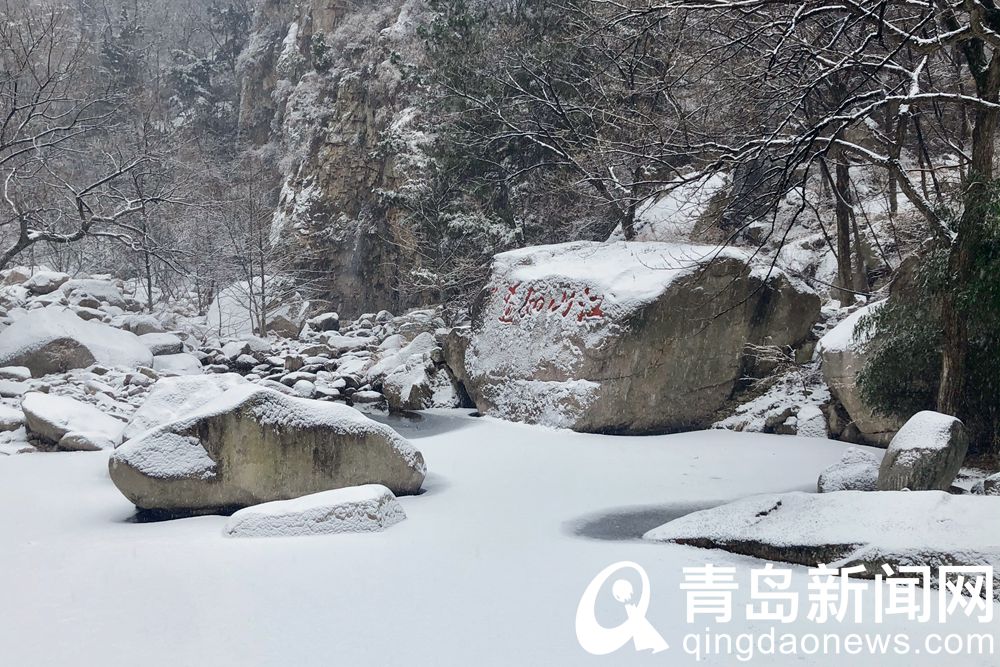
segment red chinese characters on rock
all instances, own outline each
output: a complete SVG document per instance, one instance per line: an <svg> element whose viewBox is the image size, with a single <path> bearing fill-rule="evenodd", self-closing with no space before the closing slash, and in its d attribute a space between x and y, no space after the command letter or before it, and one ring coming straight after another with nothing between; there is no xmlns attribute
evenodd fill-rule
<svg viewBox="0 0 1000 667"><path fill-rule="evenodd" d="M527 285L521 282L515 282L503 289L495 287L493 293L503 292L501 312L497 320L504 324L514 324L524 317L546 314L555 314L563 318L572 319L579 323L589 320L604 319L606 315L602 309L604 296L593 291L588 287L579 290L570 288L555 288L545 285Z"/></svg>

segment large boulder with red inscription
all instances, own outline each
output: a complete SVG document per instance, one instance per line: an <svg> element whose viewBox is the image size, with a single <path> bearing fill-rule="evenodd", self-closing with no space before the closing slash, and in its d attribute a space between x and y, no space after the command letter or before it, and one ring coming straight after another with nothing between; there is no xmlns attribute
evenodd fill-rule
<svg viewBox="0 0 1000 667"><path fill-rule="evenodd" d="M501 418L592 432L633 433L668 432L706 427L752 364L747 345L798 346L809 339L821 305L817 294L782 273L754 266L749 255L737 249L649 242L613 243L576 242L520 249L495 256L489 282L474 305L472 326L464 333L454 333L446 346L447 361L482 413Z"/></svg>

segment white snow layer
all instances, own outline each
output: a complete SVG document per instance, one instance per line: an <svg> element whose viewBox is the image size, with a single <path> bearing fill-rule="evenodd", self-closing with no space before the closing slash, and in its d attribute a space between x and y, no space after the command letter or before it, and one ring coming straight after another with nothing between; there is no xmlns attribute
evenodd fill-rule
<svg viewBox="0 0 1000 667"><path fill-rule="evenodd" d="M207 314L207 324L212 331L223 337L243 338L255 334L260 303L265 300L267 304L266 318L269 323L278 317L286 317L292 320L302 320L305 313L305 304L290 294L286 280L278 277L267 276L263 281L263 287L259 278L255 279L252 284L247 281L236 282L221 290L210 305Z"/></svg>
<svg viewBox="0 0 1000 667"><path fill-rule="evenodd" d="M687 625L682 568L711 564L736 568L740 587L733 595L734 620L719 631L763 633L770 624L745 620L741 612L750 601L749 570L761 562L724 553L634 539L676 515L754 494L814 489L818 472L841 458L845 444L826 440L717 431L646 437L623 437L582 434L467 417L459 411L425 413L417 424L393 423L422 450L430 467L423 494L399 499L409 518L386 532L288 540L227 539L222 535L227 518L211 516L156 523L132 523L135 509L108 480L105 452L0 457L0 640L5 664L39 667L78 664L131 667L140 655L144 667L187 665L409 665L442 667L581 666L745 664L718 656L699 663L681 651L684 634L704 631L704 624ZM609 564L626 560L639 563L650 573L651 599L646 618L672 646L669 652L652 659L628 646L613 654L593 659L579 647L572 627L576 607L588 582ZM935 632L982 632L984 627L960 614L947 623L917 624L898 614L874 625L875 583L863 581L865 620L817 626L804 620L778 629L780 633L909 633L916 642ZM772 655L754 660L771 667L809 667L847 664L820 655ZM886 667L904 663L895 656L850 656L850 667ZM996 656L949 657L955 667L996 667ZM809 577L806 568L792 566L791 590L806 600ZM942 657L925 653L905 656L906 667L941 667ZM625 614L620 605L600 609L606 628L622 623ZM835 517L846 527L855 517Z"/></svg>
<svg viewBox="0 0 1000 667"><path fill-rule="evenodd" d="M378 532L398 523L406 518L406 514L391 490L381 484L369 484L360 486L343 488L307 495L299 498L265 503L239 510L229 518L225 527L225 534L232 537L270 537L349 533Z"/></svg>
<svg viewBox="0 0 1000 667"><path fill-rule="evenodd" d="M817 352L843 352L853 349L866 341L857 336L855 330L860 320L865 316L875 312L884 305L885 301L880 301L860 308L844 319L822 337L817 345Z"/></svg>
<svg viewBox="0 0 1000 667"><path fill-rule="evenodd" d="M218 397L230 388L248 384L247 380L235 373L162 378L156 383L143 404L134 414L124 431L123 437L127 440L135 437L145 431L170 422L197 410Z"/></svg>
<svg viewBox="0 0 1000 667"><path fill-rule="evenodd" d="M636 214L636 241L689 242L699 221L708 211L713 199L729 185L729 175L716 173L708 175L674 187L642 204ZM620 225L611 235L610 240L618 241L624 239Z"/></svg>
<svg viewBox="0 0 1000 667"><path fill-rule="evenodd" d="M951 442L951 429L953 424L958 421L955 417L932 411L922 411L909 418L893 438L890 444L890 449L895 450L938 450L948 448Z"/></svg>
<svg viewBox="0 0 1000 667"><path fill-rule="evenodd" d="M518 283L528 284L555 282L561 287L580 287L581 292L587 288L604 296L600 307L611 316L620 316L654 300L675 280L696 271L714 257L728 257L749 261L749 255L737 249L706 245L647 242L622 242L602 243L582 241L569 243L528 247L499 254L494 257L494 275L501 276L512 285Z"/></svg>
<svg viewBox="0 0 1000 667"><path fill-rule="evenodd" d="M184 353L161 355L154 357L153 362L153 369L162 374L169 375L198 375L203 373L203 367L199 359L192 354Z"/></svg>

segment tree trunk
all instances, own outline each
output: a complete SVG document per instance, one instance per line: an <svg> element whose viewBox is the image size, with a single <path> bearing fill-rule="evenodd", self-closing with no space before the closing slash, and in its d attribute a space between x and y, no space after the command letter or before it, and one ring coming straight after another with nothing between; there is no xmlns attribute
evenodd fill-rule
<svg viewBox="0 0 1000 667"><path fill-rule="evenodd" d="M852 212L850 188L850 176L849 165L845 156L839 154L833 157L836 161L834 174L832 179L828 169L824 168L827 179L830 183L835 202L835 213L837 236L837 260L838 274L837 278L838 296L841 302L845 305L852 303L855 299L852 290L854 283L854 276L852 268Z"/></svg>
<svg viewBox="0 0 1000 667"><path fill-rule="evenodd" d="M622 230L625 241L630 241L634 240L636 236L635 223L636 211L637 207L635 202L633 201L624 213L622 217Z"/></svg>
<svg viewBox="0 0 1000 667"><path fill-rule="evenodd" d="M993 178L994 142L999 117L994 107L977 109L972 136L972 156L964 199L964 208L949 255L949 281L942 304L943 342L941 376L937 404L938 411L959 417L963 407L963 393L969 345L967 321L959 302L959 296L971 280L977 242L985 227L991 200L991 183ZM981 91L980 97L995 103L1000 85L1000 65L991 62L985 91Z"/></svg>
<svg viewBox="0 0 1000 667"><path fill-rule="evenodd" d="M144 260L144 265L147 308L149 312L153 312L153 297L152 292L153 282L151 257L148 250L143 252Z"/></svg>

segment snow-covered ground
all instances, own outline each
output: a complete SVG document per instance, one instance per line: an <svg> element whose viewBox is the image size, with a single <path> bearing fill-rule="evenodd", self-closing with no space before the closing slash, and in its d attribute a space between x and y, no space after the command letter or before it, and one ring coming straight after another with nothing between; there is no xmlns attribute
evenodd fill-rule
<svg viewBox="0 0 1000 667"><path fill-rule="evenodd" d="M818 472L839 459L847 445L823 439L715 431L651 437L619 437L579 434L467 416L464 411L431 411L419 422L391 422L423 452L429 468L424 494L400 499L408 518L380 533L237 539L224 537L225 517L203 517L156 523L133 523L134 509L107 478L107 452L33 454L0 458L0 653L3 665L332 665L503 666L522 665L742 664L733 656L711 657L699 663L684 651L683 635L704 632L709 623L686 624L682 567L736 564L743 587L734 595L738 610L749 600L745 578L761 561L696 548L640 541L641 534L681 514L756 493L814 489ZM647 618L671 646L665 654L638 654L629 646L601 658L584 653L573 629L577 605L589 581L607 565L624 560L636 561L650 574L651 598ZM767 656L750 661L775 665L908 665L994 666L996 656L919 656ZM915 638L939 632L983 632L973 621L920 625L901 618L880 624L814 626L803 620L782 632L909 632ZM737 621L712 631L766 632L770 623ZM795 567L794 586L805 594L807 570Z"/></svg>

